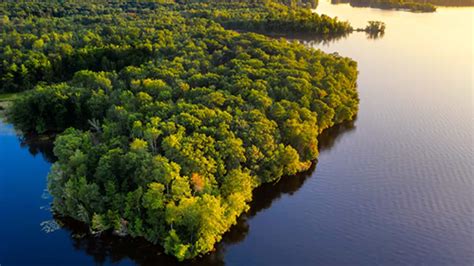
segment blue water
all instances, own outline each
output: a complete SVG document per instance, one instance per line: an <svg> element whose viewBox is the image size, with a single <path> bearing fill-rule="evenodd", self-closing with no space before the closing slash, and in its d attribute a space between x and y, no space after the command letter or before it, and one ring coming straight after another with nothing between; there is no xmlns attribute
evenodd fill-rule
<svg viewBox="0 0 474 266"><path fill-rule="evenodd" d="M41 223L53 220L49 207L50 200L46 188L46 177L51 165L41 154L32 155L26 146L21 147L20 142L11 125L0 123L0 201L1 219L0 234L1 238L0 245L0 265L44 263L59 263L76 262L80 264L93 264L93 259L84 255L72 245L68 232L60 230L48 234L42 228Z"/></svg>

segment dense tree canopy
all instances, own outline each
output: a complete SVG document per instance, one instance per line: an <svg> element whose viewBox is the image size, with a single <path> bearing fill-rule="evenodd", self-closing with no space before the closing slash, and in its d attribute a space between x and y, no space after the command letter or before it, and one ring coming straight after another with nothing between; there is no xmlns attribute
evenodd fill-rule
<svg viewBox="0 0 474 266"><path fill-rule="evenodd" d="M97 71L117 71L129 65L138 66L155 56L163 54L174 47L167 45L176 38L169 35L172 25L180 22L186 18L195 17L212 19L229 28L256 31L295 31L328 35L339 35L352 31L351 26L346 22L342 22L324 15L318 15L305 8L292 7L268 0L243 1L245 0L231 1L222 0L218 1L180 0L163 0L150 2L110 1L98 1L88 4L79 1L43 2L0 2L1 17L0 24L2 31L0 41L0 92L12 92L32 89L40 80L49 83L69 80L76 71L86 69ZM281 1L290 3L294 1ZM160 25L149 26L156 23Z"/></svg>
<svg viewBox="0 0 474 266"><path fill-rule="evenodd" d="M303 32L308 34L327 35L337 36L351 31L353 29L348 22L342 22L324 15L319 15L306 8L289 8L288 5L270 1L263 5L258 3L251 4L241 1L214 1L210 3L195 3L186 5L182 12L187 16L208 18L216 21L228 28L255 31L267 33L270 32L290 32L294 33ZM286 2L297 2L295 1L283 1ZM291 6L293 4L287 3Z"/></svg>
<svg viewBox="0 0 474 266"><path fill-rule="evenodd" d="M124 3L88 5L68 2L63 6L44 4L2 4L8 11L2 42L2 79L4 90L18 90L37 85L14 104L9 117L21 131L64 132L56 138L54 152L58 159L49 176L49 191L54 197L53 207L56 213L87 223L93 232L112 230L118 234L141 237L164 246L166 252L182 260L208 252L243 212L247 210L253 189L263 183L277 181L282 175L291 175L308 169L318 154L317 136L325 129L354 117L358 107L356 85L357 71L355 62L335 54L330 55L284 40L275 40L253 33L239 33L225 29L218 23L207 17L187 15L192 9L177 12L177 3Z"/></svg>

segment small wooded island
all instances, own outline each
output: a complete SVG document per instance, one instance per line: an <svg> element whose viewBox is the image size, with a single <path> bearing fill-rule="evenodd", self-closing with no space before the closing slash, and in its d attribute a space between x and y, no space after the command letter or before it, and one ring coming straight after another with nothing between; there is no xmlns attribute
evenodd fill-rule
<svg viewBox="0 0 474 266"><path fill-rule="evenodd" d="M166 251L181 260L209 252L242 213L248 210L254 188L266 182L276 182L283 176L305 171L318 156L317 137L323 130L341 122L353 119L358 109L358 97L356 89L357 64L350 59L308 48L298 43L272 39L255 33L239 33L224 28L258 31L297 31L321 34L337 34L353 31L349 24L284 2L266 1L165 1L150 2L115 2L97 1L93 4L74 1L51 1L47 3L1 3L2 19L0 90L4 92L28 91L15 101L8 114L9 119L22 131L40 133L59 132L54 149L57 159L48 178L48 189L54 197L53 210L57 215L70 217L89 225L92 233L112 231L118 234L144 238L154 243L160 243Z"/></svg>

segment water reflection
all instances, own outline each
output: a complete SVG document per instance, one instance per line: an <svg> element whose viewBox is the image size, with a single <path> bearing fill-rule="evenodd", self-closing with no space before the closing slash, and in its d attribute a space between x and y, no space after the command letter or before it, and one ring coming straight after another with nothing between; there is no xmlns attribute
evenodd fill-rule
<svg viewBox="0 0 474 266"><path fill-rule="evenodd" d="M48 162L52 163L56 161L57 159L53 152L53 144L55 136L51 135L52 136L40 136L32 134L27 135L22 135L19 137L20 143L21 148L28 148L29 153L35 156L41 154L44 159Z"/></svg>
<svg viewBox="0 0 474 266"><path fill-rule="evenodd" d="M12 125L0 118L0 136L17 136L19 141L20 147L28 149L29 153L35 157L39 154L48 162L53 163L56 159L56 158L53 152L53 142L56 135L43 136L39 136L35 134L23 134L15 129Z"/></svg>
<svg viewBox="0 0 474 266"><path fill-rule="evenodd" d="M323 131L318 138L318 142L319 144L318 146L320 153L330 149L336 144L336 140L340 140L342 135L346 135L347 133L355 131L356 127L355 124L357 120L356 116L353 121L350 121L336 125L328 129Z"/></svg>
<svg viewBox="0 0 474 266"><path fill-rule="evenodd" d="M266 35L273 38L284 38L289 40L298 41L314 45L320 45L318 44L328 45L336 42L349 36L352 33L346 33L326 35L315 35L304 33L288 33L284 34L270 33L263 33Z"/></svg>
<svg viewBox="0 0 474 266"><path fill-rule="evenodd" d="M374 40L382 38L385 34L384 32L366 32L366 35L367 39L371 39Z"/></svg>
<svg viewBox="0 0 474 266"><path fill-rule="evenodd" d="M84 251L88 255L94 258L96 264L112 263L116 263L126 259L130 259L135 263L142 265L178 265L178 261L173 257L164 254L162 247L150 243L141 238L121 237L116 236L110 233L103 233L97 236L89 234L87 226L71 219L59 217L55 217L56 221L61 227L69 232L73 245L76 250ZM271 207L272 203L283 195L287 194L291 195L300 189L311 174L315 170L316 164L312 164L314 165L306 172L294 176L282 178L278 183L265 184L258 188L254 192L254 198L250 205L250 210L239 218L237 224L231 228L231 230L224 235L222 241L217 244L215 251L209 254L185 263L179 263L179 265L225 265L224 258L228 247L243 241L249 232L249 225L247 221L262 211ZM331 148L341 136L355 129L354 121L341 124L323 132L319 138L319 147L322 152ZM35 152L50 152L46 149L36 147L29 150Z"/></svg>
<svg viewBox="0 0 474 266"><path fill-rule="evenodd" d="M361 34L359 30L355 30L354 32L336 35L329 35L323 36L303 34L294 33L288 34L265 34L268 36L274 38L284 38L292 41L296 41L309 46L318 46L322 45L327 46L342 40L346 38L351 34ZM372 40L380 39L384 37L385 33L383 32L364 32L367 39Z"/></svg>

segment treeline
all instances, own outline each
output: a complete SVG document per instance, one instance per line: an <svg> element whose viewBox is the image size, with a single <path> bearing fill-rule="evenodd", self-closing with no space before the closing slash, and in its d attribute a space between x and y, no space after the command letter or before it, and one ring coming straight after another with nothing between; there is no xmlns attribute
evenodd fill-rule
<svg viewBox="0 0 474 266"><path fill-rule="evenodd" d="M474 0L411 0L412 2L425 3L429 3L438 6L474 6Z"/></svg>
<svg viewBox="0 0 474 266"><path fill-rule="evenodd" d="M312 12L311 9L303 8L290 8L285 5L272 2L265 5L258 5L254 6L241 2L232 2L224 4L217 2L212 3L188 5L184 13L188 16L195 17L207 18L218 22L227 28L268 33L282 33L286 32L297 33L304 33L318 35L341 35L352 31L351 25L347 22L343 22L325 15L320 15Z"/></svg>
<svg viewBox="0 0 474 266"><path fill-rule="evenodd" d="M425 4L431 4L437 6L449 6L453 7L458 6L474 6L474 0L410 0L410 2L420 3Z"/></svg>
<svg viewBox="0 0 474 266"><path fill-rule="evenodd" d="M400 10L398 9L408 10L412 12L436 12L436 7L432 4L428 2L424 2L397 0L333 0L331 1L333 4L344 3L348 3L354 7L367 7L383 9L395 9Z"/></svg>
<svg viewBox="0 0 474 266"><path fill-rule="evenodd" d="M408 10L412 12L435 12L436 8L433 4L427 3L420 3L411 1L397 0L350 0L351 6L358 7L370 7L384 9L404 9Z"/></svg>
<svg viewBox="0 0 474 266"><path fill-rule="evenodd" d="M359 106L356 88L357 68L355 61L333 54L329 55L286 40L275 40L253 33L240 34L223 28L220 24L206 18L188 17L177 11L175 3L141 3L81 4L67 1L64 6L50 3L2 3L3 12L9 12L3 22L2 57L2 79L17 90L36 86L13 104L9 117L21 131L43 133L50 131L64 132L56 138L54 152L58 160L53 166L48 179L48 188L54 198L53 209L59 215L71 217L88 225L94 233L112 231L118 234L144 238L164 246L165 251L182 261L213 250L214 245L243 212L247 211L255 187L307 169L318 155L317 136L325 129L354 117ZM141 5L154 7L136 8Z"/></svg>
<svg viewBox="0 0 474 266"><path fill-rule="evenodd" d="M166 24L160 29L155 29L162 37L139 30L131 31L127 29L127 25L154 23L159 19L170 21L172 16L183 20L183 17L197 17L210 19L218 22L229 28L251 31L289 31L306 32L321 35L339 35L352 31L351 25L323 15L312 14L309 9L289 6L271 1L178 1L164 0L153 2L140 2L116 1L109 3L101 0L89 5L78 1L52 2L5 2L0 4L3 16L0 21L2 31L0 41L0 92L15 92L31 89L39 82L53 83L70 79L75 71L85 69L110 71L121 69L126 66L133 65L137 66L152 57L165 51L156 50L157 46L163 47L166 37ZM161 17L165 11L170 17Z"/></svg>

